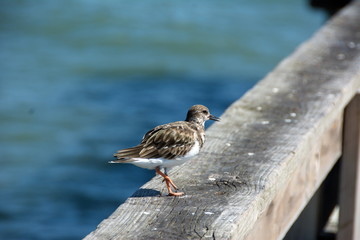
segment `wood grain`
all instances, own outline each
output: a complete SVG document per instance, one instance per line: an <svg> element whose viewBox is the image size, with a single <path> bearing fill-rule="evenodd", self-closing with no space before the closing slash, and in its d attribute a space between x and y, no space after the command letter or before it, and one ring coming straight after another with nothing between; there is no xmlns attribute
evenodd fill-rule
<svg viewBox="0 0 360 240"><path fill-rule="evenodd" d="M341 144L342 114L345 107L360 87L360 10L360 2L355 1L351 6L343 10L308 41L300 46L293 54L280 63L278 67L241 98L230 106L221 117L222 121L214 124L207 130L207 140L200 154L183 165L173 169L168 173L186 195L182 197L159 196L159 192L167 194L160 177L156 177L147 183L123 204L108 218L101 222L97 228L84 239L90 240L99 239L261 239L281 239L341 154Z"/></svg>
<svg viewBox="0 0 360 240"><path fill-rule="evenodd" d="M344 120L345 123L344 128L343 152L341 169L340 202L340 213L337 240L356 240L360 239L360 94L357 94L346 108Z"/></svg>

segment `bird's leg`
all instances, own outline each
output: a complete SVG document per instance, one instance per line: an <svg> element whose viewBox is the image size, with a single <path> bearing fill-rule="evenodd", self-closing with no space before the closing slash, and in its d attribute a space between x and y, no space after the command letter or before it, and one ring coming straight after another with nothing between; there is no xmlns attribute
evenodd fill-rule
<svg viewBox="0 0 360 240"><path fill-rule="evenodd" d="M164 168L163 173L167 176L168 176L167 172L167 168ZM162 182L165 182L165 178L164 178Z"/></svg>
<svg viewBox="0 0 360 240"><path fill-rule="evenodd" d="M169 183L176 191L178 188L173 182L170 178L169 176L165 175L167 177L164 177L164 181L169 182Z"/></svg>
<svg viewBox="0 0 360 240"><path fill-rule="evenodd" d="M178 189L171 179L170 178L170 177L162 172L161 172L159 167L157 167L156 169L155 167L156 173L157 173L163 177L165 182L170 196L180 196L184 194L183 192L179 192L177 193L172 191L171 187L173 187L175 190Z"/></svg>
<svg viewBox="0 0 360 240"><path fill-rule="evenodd" d="M181 196L185 194L182 192L173 192L171 188L170 182L166 180L165 179L165 183L166 183L169 194L169 196Z"/></svg>
<svg viewBox="0 0 360 240"><path fill-rule="evenodd" d="M163 181L165 181L167 185L168 185L170 186L171 185L176 191L178 188L173 182L168 175L163 173L163 172L160 171L160 168L156 168L156 170L155 168L156 172L164 178Z"/></svg>
<svg viewBox="0 0 360 240"><path fill-rule="evenodd" d="M174 189L177 190L178 188L168 176L167 172L167 168L164 168L164 172L161 173L164 174L160 176L162 176L164 177L163 181L162 182L166 181L170 181L169 182ZM167 176L165 178L163 175ZM159 167L159 171L161 172L160 169Z"/></svg>

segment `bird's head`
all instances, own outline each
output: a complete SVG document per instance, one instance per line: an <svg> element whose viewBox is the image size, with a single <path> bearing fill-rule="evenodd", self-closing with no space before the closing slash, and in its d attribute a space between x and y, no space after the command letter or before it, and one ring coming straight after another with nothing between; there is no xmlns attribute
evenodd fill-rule
<svg viewBox="0 0 360 240"><path fill-rule="evenodd" d="M205 121L210 120L218 121L221 119L213 115L211 115L208 108L202 105L193 105L188 111L187 116L185 121L192 122L196 122L200 124L204 124Z"/></svg>

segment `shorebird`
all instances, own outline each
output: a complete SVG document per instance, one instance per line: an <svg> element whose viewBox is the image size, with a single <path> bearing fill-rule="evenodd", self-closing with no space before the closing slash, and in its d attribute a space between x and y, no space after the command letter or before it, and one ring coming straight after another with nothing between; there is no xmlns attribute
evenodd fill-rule
<svg viewBox="0 0 360 240"><path fill-rule="evenodd" d="M202 105L193 105L188 111L185 121L178 121L158 126L147 132L139 145L129 148L117 151L114 155L118 160L110 161L110 163L129 163L147 169L155 169L156 173L163 177L167 187L170 196L180 196L184 194L183 192L175 192L178 188L169 177L167 173L168 168L182 164L197 154L198 154L204 143L205 139L205 132L204 125L205 121L210 120L219 121L220 119L210 114L209 109ZM163 167L164 172L160 171Z"/></svg>

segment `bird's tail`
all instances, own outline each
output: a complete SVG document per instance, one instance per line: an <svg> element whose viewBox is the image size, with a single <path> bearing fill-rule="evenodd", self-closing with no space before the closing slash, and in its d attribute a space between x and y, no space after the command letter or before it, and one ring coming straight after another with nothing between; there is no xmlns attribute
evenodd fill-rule
<svg viewBox="0 0 360 240"><path fill-rule="evenodd" d="M110 161L107 163L130 163L134 161L133 159L120 159L116 160Z"/></svg>
<svg viewBox="0 0 360 240"><path fill-rule="evenodd" d="M111 161L108 163L130 163L134 161L132 158L136 158L141 156L139 155L142 148L143 147L139 145L137 146L117 151L118 152L114 154L114 157L118 159L116 160Z"/></svg>

